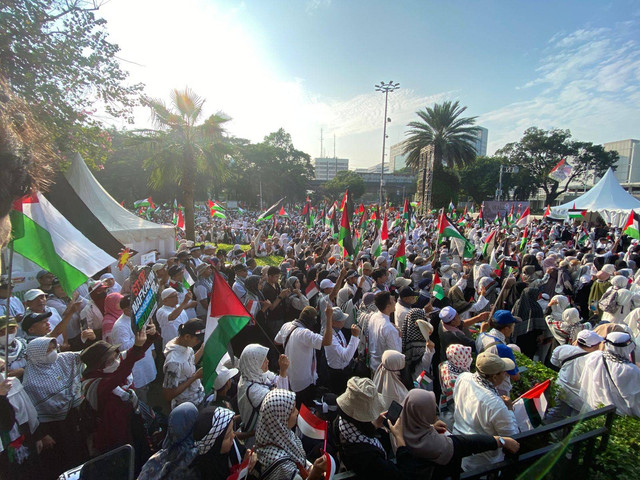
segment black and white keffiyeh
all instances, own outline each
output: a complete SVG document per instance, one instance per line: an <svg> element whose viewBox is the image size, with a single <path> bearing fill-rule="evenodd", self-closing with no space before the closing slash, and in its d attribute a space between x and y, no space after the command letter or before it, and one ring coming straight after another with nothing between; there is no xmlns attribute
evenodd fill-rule
<svg viewBox="0 0 640 480"><path fill-rule="evenodd" d="M406 358L407 364L412 364L417 361L420 361L425 351L425 344L426 340L418 327L417 320L429 321L427 314L423 309L413 308L408 312L403 325L402 334L402 348Z"/></svg>
<svg viewBox="0 0 640 480"><path fill-rule="evenodd" d="M234 416L234 412L225 408L217 408L213 413L211 430L200 440L194 443L197 448L199 455L204 455L211 449L220 435L224 435Z"/></svg>
<svg viewBox="0 0 640 480"><path fill-rule="evenodd" d="M281 389L273 389L265 397L260 410L260 415L256 429L256 443L258 460L262 467L262 473L268 472L264 479L279 479L292 478L299 471L298 466L306 467L306 455L301 441L288 426L288 420L295 406L295 393ZM269 468L276 463L284 459L290 460L280 462L276 468Z"/></svg>
<svg viewBox="0 0 640 480"><path fill-rule="evenodd" d="M386 453L381 443L377 438L364 435L358 428L342 417L339 418L338 427L340 436L342 441L348 444L352 444L365 443L374 446L386 455Z"/></svg>
<svg viewBox="0 0 640 480"><path fill-rule="evenodd" d="M498 392L494 385L486 379L477 372L473 374L473 378L476 383L485 388L493 392L497 395L499 396Z"/></svg>

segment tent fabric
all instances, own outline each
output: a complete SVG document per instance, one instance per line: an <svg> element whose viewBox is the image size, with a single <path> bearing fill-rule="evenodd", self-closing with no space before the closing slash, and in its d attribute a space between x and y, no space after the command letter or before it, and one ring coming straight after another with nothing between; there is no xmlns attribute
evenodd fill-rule
<svg viewBox="0 0 640 480"><path fill-rule="evenodd" d="M628 217L629 213L632 209L640 212L640 201L625 191L616 178L613 171L610 167L605 174L590 190L574 200L558 206L551 207L551 217L568 219L568 210L573 208L580 209L585 209L590 212L596 212L601 215L606 222L619 227L623 226Z"/></svg>
<svg viewBox="0 0 640 480"><path fill-rule="evenodd" d="M89 208L100 220L107 229L120 241L131 248L136 243L154 243L148 248L133 248L144 253L151 248L157 248L156 241L170 239L175 243L175 227L161 225L139 218L120 205L102 186L93 175L80 155L76 154L70 167L64 175L78 195Z"/></svg>

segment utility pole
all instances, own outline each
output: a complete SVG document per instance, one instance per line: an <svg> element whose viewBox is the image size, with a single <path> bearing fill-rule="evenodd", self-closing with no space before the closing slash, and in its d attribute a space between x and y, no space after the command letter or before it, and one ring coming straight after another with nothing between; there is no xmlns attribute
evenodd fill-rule
<svg viewBox="0 0 640 480"><path fill-rule="evenodd" d="M399 87L399 83L391 81L387 82L389 83L381 82L375 86L375 91L384 92L385 94L385 102L384 117L383 132L382 155L380 178L379 205L382 207L383 203L384 169L385 149L386 141L386 131L387 123L390 119L387 118L388 97L388 93L397 90Z"/></svg>

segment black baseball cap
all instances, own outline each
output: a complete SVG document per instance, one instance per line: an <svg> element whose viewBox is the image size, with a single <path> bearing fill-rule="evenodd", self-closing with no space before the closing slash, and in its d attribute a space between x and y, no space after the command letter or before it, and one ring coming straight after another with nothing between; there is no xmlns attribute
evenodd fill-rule
<svg viewBox="0 0 640 480"><path fill-rule="evenodd" d="M178 334L182 336L188 334L196 336L204 336L205 330L205 321L195 318L189 320L183 324L179 326L178 330Z"/></svg>
<svg viewBox="0 0 640 480"><path fill-rule="evenodd" d="M173 277L175 275L179 273L183 270L183 267L178 265L172 265L168 270L168 272L169 276Z"/></svg>
<svg viewBox="0 0 640 480"><path fill-rule="evenodd" d="M411 287L407 286L401 289L399 293L400 298L402 298L414 296L418 296L418 293L414 291Z"/></svg>
<svg viewBox="0 0 640 480"><path fill-rule="evenodd" d="M24 317L21 323L21 327L23 331L28 333L29 330L33 325L51 317L52 313L51 310L40 314L31 312Z"/></svg>

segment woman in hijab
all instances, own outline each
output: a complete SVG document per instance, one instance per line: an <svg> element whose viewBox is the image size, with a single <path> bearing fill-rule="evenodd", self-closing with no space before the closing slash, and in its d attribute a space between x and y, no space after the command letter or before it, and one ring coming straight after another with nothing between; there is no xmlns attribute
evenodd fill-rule
<svg viewBox="0 0 640 480"><path fill-rule="evenodd" d="M435 352L435 344L427 338L424 337L418 325L418 321L426 322L430 326L429 320L427 314L424 309L416 308L411 308L407 314L402 330L402 349L405 356L406 370L409 378L413 380L423 371L430 375L432 358Z"/></svg>
<svg viewBox="0 0 640 480"><path fill-rule="evenodd" d="M522 261L522 267L529 266L529 265L534 267L535 276L539 279L543 277L543 270L534 254L524 254Z"/></svg>
<svg viewBox="0 0 640 480"><path fill-rule="evenodd" d="M268 304L265 304L265 298L261 292L263 281L260 276L255 275L251 275L246 278L244 285L247 293L244 298L244 302L254 317L257 322L263 325L265 321L265 312L268 308ZM251 306L256 304L256 307Z"/></svg>
<svg viewBox="0 0 640 480"><path fill-rule="evenodd" d="M291 294L285 298L286 308L286 319L289 321L299 318L300 314L305 307L309 305L309 301L301 291L301 283L298 277L292 275L286 282L285 288L290 290Z"/></svg>
<svg viewBox="0 0 640 480"><path fill-rule="evenodd" d="M628 283L628 279L621 275L616 275L611 280L611 285L600 299L599 306L603 313L601 319L603 322L607 322L620 324L624 323L625 318L633 308L634 297L638 296L627 289Z"/></svg>
<svg viewBox="0 0 640 480"><path fill-rule="evenodd" d="M191 461L197 456L197 450L194 446L193 431L198 415L198 410L191 402L185 402L173 409L169 415L167 431L161 450L154 454L145 464L137 480L171 480L177 478L184 480L195 480L197 476L194 471L189 468Z"/></svg>
<svg viewBox="0 0 640 480"><path fill-rule="evenodd" d="M113 274L109 273L105 273L100 277L100 281L107 287L107 294L116 293L121 293L122 287L115 280Z"/></svg>
<svg viewBox="0 0 640 480"><path fill-rule="evenodd" d="M17 336L18 324L14 317L0 316L0 357L3 361L8 355L8 364L6 369L9 377L13 377L22 378L27 362L25 353L26 353L27 342L24 339ZM9 334L7 344L7 329Z"/></svg>
<svg viewBox="0 0 640 480"><path fill-rule="evenodd" d="M281 377L272 372L268 371L268 363L267 355L270 349L258 344L248 344L243 351L239 360L239 368L241 375L238 387L238 406L242 421L242 431L246 434L246 438L252 437L259 418L261 406L265 397L271 389L276 388L289 389L287 377Z"/></svg>
<svg viewBox="0 0 640 480"><path fill-rule="evenodd" d="M557 267L553 266L545 269L545 275L548 279L547 282L539 286L541 292L546 293L551 297L556 295L556 287L558 279L558 271ZM553 262L555 266L555 259ZM545 263L547 260L545 258Z"/></svg>
<svg viewBox="0 0 640 480"><path fill-rule="evenodd" d="M504 447L498 436L476 434L470 435L445 435L446 425L437 419L436 412L436 399L434 393L418 389L414 389L408 394L403 403L403 409L400 417L402 433L406 446L412 456L427 464L436 465L431 479L442 479L459 475L461 459L466 456L497 449L502 447L511 452L516 452L519 448L518 442L509 437L502 437Z"/></svg>
<svg viewBox="0 0 640 480"><path fill-rule="evenodd" d="M523 354L531 358L536 354L538 344L542 342L542 339L538 340L541 335L547 330L544 320L544 314L540 306L537 301L540 293L538 288L532 287L526 287L526 283L512 309L512 314L523 321L516 323L512 337L515 342L521 349ZM521 284L515 284L517 288Z"/></svg>
<svg viewBox="0 0 640 480"><path fill-rule="evenodd" d="M80 418L79 407L83 399L80 386L80 378L82 366L79 352L70 352L58 353L56 340L49 337L39 337L32 340L27 346L26 354L27 358L23 384L25 390L31 399L37 412L40 425L37 435L42 435L43 449L40 456L44 471L48 472L53 479L66 470L81 464L88 458L85 438L77 433L80 427L79 422Z"/></svg>
<svg viewBox="0 0 640 480"><path fill-rule="evenodd" d="M297 423L298 411L295 406L296 400L295 393L280 389L275 389L267 394L262 405L256 431L256 451L261 470L260 479L265 480L297 480L305 478L312 479L323 478L325 468L324 457L320 457L312 466L307 460L301 439L291 430Z"/></svg>
<svg viewBox="0 0 640 480"><path fill-rule="evenodd" d="M379 394L381 394L384 404L384 408L388 408L394 400L401 404L408 392L407 389L400 379L400 374L405 365L405 356L401 353L394 350L386 350L382 355L381 362L376 371L373 380Z"/></svg>
<svg viewBox="0 0 640 480"><path fill-rule="evenodd" d="M546 314L545 319L549 330L557 343L558 339L554 333L552 325L553 323L560 324L562 321L562 314L570 305L569 299L563 295L555 295L550 300L545 313Z"/></svg>
<svg viewBox="0 0 640 480"><path fill-rule="evenodd" d="M106 296L104 303L104 314L102 324L102 338L110 343L110 334L114 324L122 314L122 311L120 307L120 302L123 297L124 296L117 292L115 293L111 293Z"/></svg>
<svg viewBox="0 0 640 480"><path fill-rule="evenodd" d="M472 348L458 344L450 344L446 351L447 360L441 363L439 367L440 382L442 393L440 400L440 409L441 413L446 410L452 415L455 408L453 397L453 390L457 379L460 374L464 372L469 372L472 362Z"/></svg>
<svg viewBox="0 0 640 480"><path fill-rule="evenodd" d="M235 441L234 428L234 412L226 408L210 406L201 411L196 420L193 435L195 441L196 455L192 462L191 467L197 478L212 480L225 480L239 469L246 449Z"/></svg>
<svg viewBox="0 0 640 480"><path fill-rule="evenodd" d="M562 312L562 321L552 321L549 325L550 330L557 342L561 345L571 344L577 340L578 333L582 330L591 326L588 324L584 325L580 323L580 316L578 310L575 308L568 308Z"/></svg>

